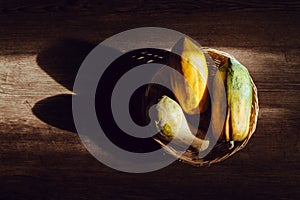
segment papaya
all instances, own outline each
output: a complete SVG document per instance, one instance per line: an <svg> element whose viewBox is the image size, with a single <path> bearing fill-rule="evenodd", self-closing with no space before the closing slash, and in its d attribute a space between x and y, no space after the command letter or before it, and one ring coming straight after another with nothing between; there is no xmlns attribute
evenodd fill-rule
<svg viewBox="0 0 300 200"><path fill-rule="evenodd" d="M205 111L207 108L207 89L208 69L206 60L205 55L201 48L194 43L188 38L183 38L180 45L181 49L180 53L181 59L178 71L180 71L183 77L179 77L175 72L171 77L171 86L174 93L180 105L184 111L188 114L198 114Z"/></svg>
<svg viewBox="0 0 300 200"><path fill-rule="evenodd" d="M248 70L244 66L234 59L230 59L231 63L230 67L228 68L227 81L226 79L227 87L228 109L227 113L226 122L226 128L225 132L226 136L226 140L238 141L242 141L248 136L249 132L251 112L252 102L252 88L251 79Z"/></svg>
<svg viewBox="0 0 300 200"><path fill-rule="evenodd" d="M183 112L179 104L167 96L163 96L160 100L156 106L157 116L155 121L156 127L160 134L165 140L170 141L174 140L174 142L180 145L185 145L190 146L197 151L203 151L208 148L209 144L209 140L205 140L195 137L189 128L187 121Z"/></svg>
<svg viewBox="0 0 300 200"><path fill-rule="evenodd" d="M225 134L225 141L242 141L248 136L249 132L251 112L252 102L252 88L251 79L248 70L244 66L234 59L228 57L228 61L224 65L219 67L217 72L214 78L213 87L212 117L212 129L215 137L219 137L221 133ZM224 85L226 91L224 93ZM225 112L226 116L223 116Z"/></svg>

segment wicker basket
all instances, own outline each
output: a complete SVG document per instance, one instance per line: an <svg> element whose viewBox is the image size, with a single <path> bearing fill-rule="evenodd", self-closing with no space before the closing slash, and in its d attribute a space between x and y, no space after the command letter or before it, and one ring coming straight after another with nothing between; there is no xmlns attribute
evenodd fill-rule
<svg viewBox="0 0 300 200"><path fill-rule="evenodd" d="M164 148L166 152L176 157L178 157L180 161L197 166L203 166L208 165L222 161L244 148L253 134L256 128L257 121L259 108L258 104L258 100L257 89L251 77L252 88L253 90L253 96L251 112L249 133L247 137L244 141L240 142L235 142L234 148L231 148L231 143L223 141L218 141L209 154L203 158L199 158L198 154L189 149L183 152L178 150L175 148L167 146L168 142L159 137L154 137L154 140L160 144ZM228 58L235 59L235 58L227 53L217 50L209 48L203 48L213 60L217 67L221 66Z"/></svg>

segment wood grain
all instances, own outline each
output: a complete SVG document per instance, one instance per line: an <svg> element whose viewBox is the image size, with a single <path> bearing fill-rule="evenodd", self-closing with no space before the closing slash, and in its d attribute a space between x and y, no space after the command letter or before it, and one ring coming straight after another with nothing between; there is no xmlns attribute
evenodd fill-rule
<svg viewBox="0 0 300 200"><path fill-rule="evenodd" d="M300 61L299 57L300 49L300 3L296 1L263 2L259 1L244 2L232 0L211 2L207 1L106 1L69 0L65 1L39 1L35 0L23 1L12 0L0 2L0 160L0 199L219 199L253 198L272 199L295 199L300 196L300 137L299 133L300 109ZM106 38L121 31L144 26L155 26L169 28L182 32L197 40L200 44L225 51L233 55L248 68L258 89L260 110L257 130L245 149L223 162L209 167L198 168L177 162L161 170L145 174L130 174L118 172L101 164L86 151L74 129L70 115L70 102L74 77L83 59L93 47Z"/></svg>

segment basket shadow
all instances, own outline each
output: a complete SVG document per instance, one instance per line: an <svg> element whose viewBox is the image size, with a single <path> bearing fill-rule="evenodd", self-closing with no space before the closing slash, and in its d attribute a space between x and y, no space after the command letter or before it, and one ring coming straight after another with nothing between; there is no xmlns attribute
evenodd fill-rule
<svg viewBox="0 0 300 200"><path fill-rule="evenodd" d="M70 94L60 94L62 95L58 95L46 98L36 103L32 109L33 114L39 118L39 119L48 124L55 127L65 130L70 131L75 133L77 131L76 130L72 114L72 95Z"/></svg>
<svg viewBox="0 0 300 200"><path fill-rule="evenodd" d="M73 85L78 71L83 61L88 54L97 44L91 43L90 42L73 39L63 39L58 41L48 48L39 53L36 60L39 66L50 76L57 82L65 87L71 91L72 91Z"/></svg>
<svg viewBox="0 0 300 200"><path fill-rule="evenodd" d="M83 61L88 54L96 45L90 42L73 39L62 39L57 41L49 47L38 54L36 60L38 65L42 69L51 77L57 82L72 92L73 85L78 71ZM60 95L54 96L46 98L36 103L32 109L33 114L41 120L46 123L50 125L67 131L76 132L76 131L72 115L72 94L62 94Z"/></svg>
<svg viewBox="0 0 300 200"><path fill-rule="evenodd" d="M87 55L95 46L93 44L75 40L75 41L67 40L54 45L50 48L40 53L37 58L37 62L44 71L56 81L68 89L72 90L77 73L81 64ZM73 94L61 94L46 98L36 103L32 109L33 114L42 121L54 127L72 132L77 133L73 118L72 105ZM140 139L127 135L112 125L113 118L105 121L104 123L108 129L105 133L112 142L124 149L135 152L146 152L155 150L159 148L158 144L151 138L144 139ZM147 88L146 86L140 88L132 95L129 107L131 116L135 122L140 125L144 123L142 114L145 113L140 109L143 105L142 104L141 97L145 95ZM130 62L131 57L126 57L121 63L122 66L113 65L109 68L113 69L108 77L114 77L123 70L124 74L131 69L124 69L124 63ZM96 108L97 116L105 116L110 115L101 107L97 107L103 103L100 97L100 101L96 101ZM108 78L105 83L105 88L114 84L116 80ZM139 65L147 62L147 60L140 60L136 59L131 62L138 62ZM108 47L104 47L109 52L116 53L116 50ZM97 92L95 96L99 96ZM151 78L152 74L148 76ZM78 95L84 95L79 93Z"/></svg>

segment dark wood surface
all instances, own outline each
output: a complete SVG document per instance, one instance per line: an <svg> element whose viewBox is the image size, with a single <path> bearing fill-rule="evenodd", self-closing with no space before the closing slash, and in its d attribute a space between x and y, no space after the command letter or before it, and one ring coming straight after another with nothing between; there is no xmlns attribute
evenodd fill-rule
<svg viewBox="0 0 300 200"><path fill-rule="evenodd" d="M35 0L21 1L13 0L0 2L0 163L0 199L217 199L253 198L270 199L297 199L300 195L300 135L299 130L300 112L300 36L300 3L296 1L280 1L276 3L257 1L246 2L234 1L218 1L214 3L207 1L114 1L102 2L81 0L57 1L39 1ZM245 149L221 163L206 167L199 168L176 162L165 168L155 172L143 174L131 174L119 172L109 168L100 163L89 154L82 144L72 125L70 117L72 86L77 70L84 58L93 47L108 37L125 30L145 26L155 26L173 29L187 34L203 45L226 51L234 56L248 68L258 89L260 110L257 130Z"/></svg>

